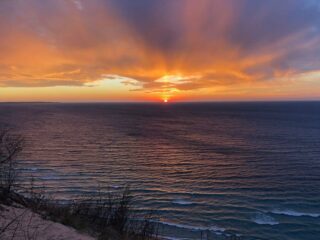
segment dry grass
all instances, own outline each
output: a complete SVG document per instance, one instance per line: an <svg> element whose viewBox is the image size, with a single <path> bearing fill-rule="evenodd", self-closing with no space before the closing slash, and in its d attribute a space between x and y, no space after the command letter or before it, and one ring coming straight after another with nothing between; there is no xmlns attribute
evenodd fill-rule
<svg viewBox="0 0 320 240"><path fill-rule="evenodd" d="M42 194L31 193L32 198L27 198L18 201L27 207L49 219L72 227L81 231L88 232L96 237L100 240L117 239L126 239L149 240L157 238L157 225L151 220L153 219L151 214L147 214L138 221L133 221L136 217L132 208L132 202L133 198L128 187L127 187L117 192L108 192L105 196L99 192L94 196L83 197L83 200L75 201L68 204L60 204L59 202L45 198Z"/></svg>

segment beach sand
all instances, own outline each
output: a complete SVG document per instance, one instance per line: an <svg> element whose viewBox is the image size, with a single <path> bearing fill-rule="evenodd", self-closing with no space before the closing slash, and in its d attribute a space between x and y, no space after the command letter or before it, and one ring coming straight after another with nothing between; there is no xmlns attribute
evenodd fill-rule
<svg viewBox="0 0 320 240"><path fill-rule="evenodd" d="M1 210L0 211L0 239L7 240L63 240L94 240L94 238L82 233L77 232L75 229L62 225L62 224L43 219L39 214L34 213L30 210L23 207L18 206L8 206L0 205ZM5 230L3 233L3 228Z"/></svg>

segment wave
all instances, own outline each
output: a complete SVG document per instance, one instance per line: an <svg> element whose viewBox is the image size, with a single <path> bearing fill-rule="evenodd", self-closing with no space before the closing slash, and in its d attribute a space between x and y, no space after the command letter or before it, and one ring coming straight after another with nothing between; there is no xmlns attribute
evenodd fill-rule
<svg viewBox="0 0 320 240"><path fill-rule="evenodd" d="M180 205L192 205L193 203L193 202L181 199L175 199L177 200L173 200L172 203Z"/></svg>
<svg viewBox="0 0 320 240"><path fill-rule="evenodd" d="M39 170L39 169L35 167L32 167L28 168L20 168L21 171L30 171L34 172Z"/></svg>
<svg viewBox="0 0 320 240"><path fill-rule="evenodd" d="M58 180L62 179L58 176L43 176L38 179L45 180Z"/></svg>
<svg viewBox="0 0 320 240"><path fill-rule="evenodd" d="M280 215L284 215L296 217L301 217L305 216L317 218L320 217L320 213L311 213L301 212L293 210L280 210L276 209L276 210L271 211L271 213Z"/></svg>
<svg viewBox="0 0 320 240"><path fill-rule="evenodd" d="M251 218L253 219L251 220L257 224L262 225L276 225L280 223L278 222L272 217L262 213L257 213L255 217Z"/></svg>
<svg viewBox="0 0 320 240"><path fill-rule="evenodd" d="M190 240L190 238L179 238L175 237L161 236L161 239L168 240Z"/></svg>
<svg viewBox="0 0 320 240"><path fill-rule="evenodd" d="M197 232L197 231L201 232L205 232L209 231L218 236L225 235L225 236L229 236L229 234L225 234L226 229L216 226L207 226L209 227L201 226L197 226L181 224L169 222L154 220L149 220L152 222L157 224L162 225L169 227L179 228L180 229L184 229L184 231L189 230L193 232ZM195 238L184 237L160 235L160 239L175 240L186 240L193 239ZM134 219L137 221L144 221L141 219ZM241 236L239 235L237 234L237 236Z"/></svg>
<svg viewBox="0 0 320 240"><path fill-rule="evenodd" d="M201 226L195 226L189 225L179 224L168 222L160 222L162 221L158 222L157 223L173 227L179 228L186 229L194 231L211 231L217 234L222 234L225 230L225 229L220 227L214 226L205 227Z"/></svg>

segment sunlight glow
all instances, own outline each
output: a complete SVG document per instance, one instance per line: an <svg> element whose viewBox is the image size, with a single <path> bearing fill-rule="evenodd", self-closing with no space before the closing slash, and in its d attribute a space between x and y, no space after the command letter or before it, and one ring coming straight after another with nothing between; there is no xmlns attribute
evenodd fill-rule
<svg viewBox="0 0 320 240"><path fill-rule="evenodd" d="M82 0L62 1L49 0L0 1L0 101L76 101L80 102L103 101L143 101L162 102L194 101L253 100L313 100L320 99L320 62L319 57L320 21L315 21L315 17L319 15L319 0L263 1L252 4L250 0L238 1L222 1L218 0L186 1L154 0L144 4L136 4L135 1L99 0L86 1ZM286 9L286 15L278 14L282 9ZM256 12L255 16L246 16L248 12ZM270 25L269 18L278 24ZM140 12L149 12L145 17ZM178 15L179 21L174 21Z"/></svg>

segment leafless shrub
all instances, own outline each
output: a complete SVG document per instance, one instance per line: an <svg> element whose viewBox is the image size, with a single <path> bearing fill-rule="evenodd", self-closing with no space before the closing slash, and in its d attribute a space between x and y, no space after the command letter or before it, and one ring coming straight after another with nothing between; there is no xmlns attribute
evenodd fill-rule
<svg viewBox="0 0 320 240"><path fill-rule="evenodd" d="M22 150L23 146L23 138L19 135L15 134L11 131L7 129L3 130L0 129L0 197L3 201L8 196L15 184L17 179L17 174L16 167L17 161L16 159L18 155Z"/></svg>
<svg viewBox="0 0 320 240"><path fill-rule="evenodd" d="M88 197L84 196L81 200L74 201L68 204L62 204L57 201L49 200L43 197L43 195L31 194L34 198L29 202L27 207L31 208L35 211L53 220L75 228L79 230L86 231L96 236L99 240L116 239L129 239L146 240L155 239L157 235L157 226L152 219L152 214L147 214L139 220L134 220L136 217L131 206L133 197L127 187L122 190L123 191L115 192L110 191L106 194L102 194L99 190L96 195Z"/></svg>
<svg viewBox="0 0 320 240"><path fill-rule="evenodd" d="M97 200L93 201L85 208L81 207L85 212L84 216L91 218L97 227L99 240L103 240L112 239L131 239L144 240L155 239L157 236L157 224L153 221L153 215L150 213L143 216L142 215L138 221L133 210L132 205L133 197L128 187L125 187L121 192L115 192L109 191L105 198L100 192Z"/></svg>

